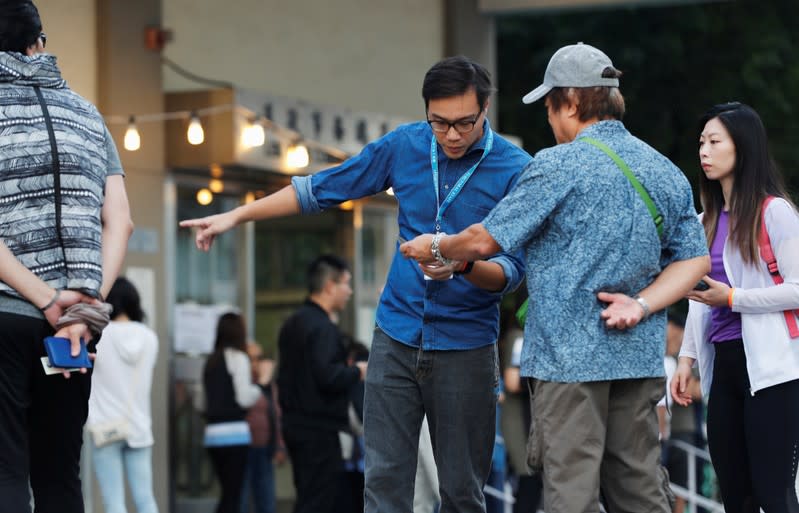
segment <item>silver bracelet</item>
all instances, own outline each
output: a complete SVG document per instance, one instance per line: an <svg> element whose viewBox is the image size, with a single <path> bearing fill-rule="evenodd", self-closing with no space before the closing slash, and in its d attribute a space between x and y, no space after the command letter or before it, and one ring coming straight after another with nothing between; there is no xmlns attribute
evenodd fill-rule
<svg viewBox="0 0 799 513"><path fill-rule="evenodd" d="M60 296L60 289L55 289L55 293L53 297L47 304L42 307L40 307L40 311L44 312L54 305L59 298Z"/></svg>
<svg viewBox="0 0 799 513"><path fill-rule="evenodd" d="M443 265L449 265L454 262L454 260L443 257L440 250L440 244L442 237L446 236L446 233L442 232L437 232L434 236L431 245L431 251L433 256L437 261Z"/></svg>
<svg viewBox="0 0 799 513"><path fill-rule="evenodd" d="M651 311L650 307L645 299L639 295L635 295L633 299L642 307L644 314L642 319L645 319L651 315Z"/></svg>

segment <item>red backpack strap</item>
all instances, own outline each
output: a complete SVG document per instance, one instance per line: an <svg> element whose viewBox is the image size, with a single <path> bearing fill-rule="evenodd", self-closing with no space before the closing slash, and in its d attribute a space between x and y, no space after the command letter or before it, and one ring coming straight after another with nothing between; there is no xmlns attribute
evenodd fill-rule
<svg viewBox="0 0 799 513"><path fill-rule="evenodd" d="M771 244L765 221L765 215L766 209L769 204L774 198L774 196L767 196L763 203L761 211L761 216L760 231L758 241L761 256L767 265L770 274L775 284L779 285L784 282L782 277L779 272L778 265ZM799 316L799 310L788 310L783 312L789 332L791 338L799 338L799 327L797 324L797 316Z"/></svg>
<svg viewBox="0 0 799 513"><path fill-rule="evenodd" d="M774 196L767 196L763 203L761 211L760 233L758 241L761 256L767 265L769 272L777 285L784 281L779 273L778 267L771 244L765 221L765 214L767 207L774 198Z"/></svg>

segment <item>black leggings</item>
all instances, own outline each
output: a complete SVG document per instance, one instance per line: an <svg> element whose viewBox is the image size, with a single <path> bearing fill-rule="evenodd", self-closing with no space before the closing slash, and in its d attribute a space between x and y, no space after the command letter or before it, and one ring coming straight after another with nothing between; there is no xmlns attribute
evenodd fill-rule
<svg viewBox="0 0 799 513"><path fill-rule="evenodd" d="M797 459L799 455L799 379L764 388L752 396L746 366L746 358L742 341L735 340L714 344L716 352L707 415L708 445L714 468L716 472L726 513L757 513L761 507L765 513L799 513L796 485Z"/></svg>
<svg viewBox="0 0 799 513"><path fill-rule="evenodd" d="M220 497L215 513L240 513L240 504L249 447L248 445L237 445L235 446L209 447L208 451L220 485L221 491Z"/></svg>

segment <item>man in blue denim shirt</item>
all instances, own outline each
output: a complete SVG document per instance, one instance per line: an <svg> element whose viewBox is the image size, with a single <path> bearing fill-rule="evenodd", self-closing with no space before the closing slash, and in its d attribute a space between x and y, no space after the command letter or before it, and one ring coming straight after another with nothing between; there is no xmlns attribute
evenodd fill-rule
<svg viewBox="0 0 799 513"><path fill-rule="evenodd" d="M494 442L496 398L494 391L498 375L495 341L498 336L498 304L503 294L516 288L524 277L520 254L495 252L481 260L419 265L396 254L380 301L367 373L364 412L365 444L365 511L386 513L411 511L419 434L423 416L427 414L438 469L442 500L441 513L485 511L482 489L488 476ZM209 250L215 236L243 222L302 213L314 213L350 199L361 198L392 188L399 204L399 236L406 239L430 231L455 233L481 221L512 188L522 168L531 160L529 155L492 131L486 116L491 88L489 75L482 66L462 56L441 60L426 73L422 90L428 122L406 124L366 146L361 153L340 165L311 176L292 178L292 184L276 193L223 214L181 222L181 226L199 227L195 241L199 249Z"/></svg>
<svg viewBox="0 0 799 513"><path fill-rule="evenodd" d="M558 145L538 152L510 194L481 222L452 237L424 235L401 247L403 254L428 263L432 251L444 263L449 258L467 259L500 250L525 249L530 303L521 362L521 375L534 378L533 425L528 460L543 467L545 510L549 513L596 512L600 486L611 511L669 512L667 479L659 466L660 453L655 405L664 392L665 307L683 297L710 268L705 238L694 209L691 188L682 173L666 158L628 132L621 122L625 102L618 88L620 73L602 51L579 43L559 49L548 63L543 85L524 97L525 104L545 97L549 121ZM609 155L583 137L607 146L624 161L649 194L664 220L662 238L642 198Z"/></svg>

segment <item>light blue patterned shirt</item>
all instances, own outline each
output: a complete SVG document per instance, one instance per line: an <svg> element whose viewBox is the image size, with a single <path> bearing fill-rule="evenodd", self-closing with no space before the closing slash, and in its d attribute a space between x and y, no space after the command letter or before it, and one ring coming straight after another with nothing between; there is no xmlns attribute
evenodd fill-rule
<svg viewBox="0 0 799 513"><path fill-rule="evenodd" d="M665 266L674 261L685 260L708 254L705 238L694 208L691 188L683 173L665 157L629 133L620 121L601 121L584 129L576 138L587 136L605 143L622 158L649 193L665 220L662 241L658 236L654 223L643 201L611 158L593 145L577 140L540 151L525 169L512 192L496 206L482 224L505 251L525 248L527 283L530 299L521 364L521 375L548 381L580 382L664 376L663 360L665 349L665 313L661 311L630 330L607 329L599 314L605 306L595 297L599 291L620 292L633 296L650 284Z"/></svg>

